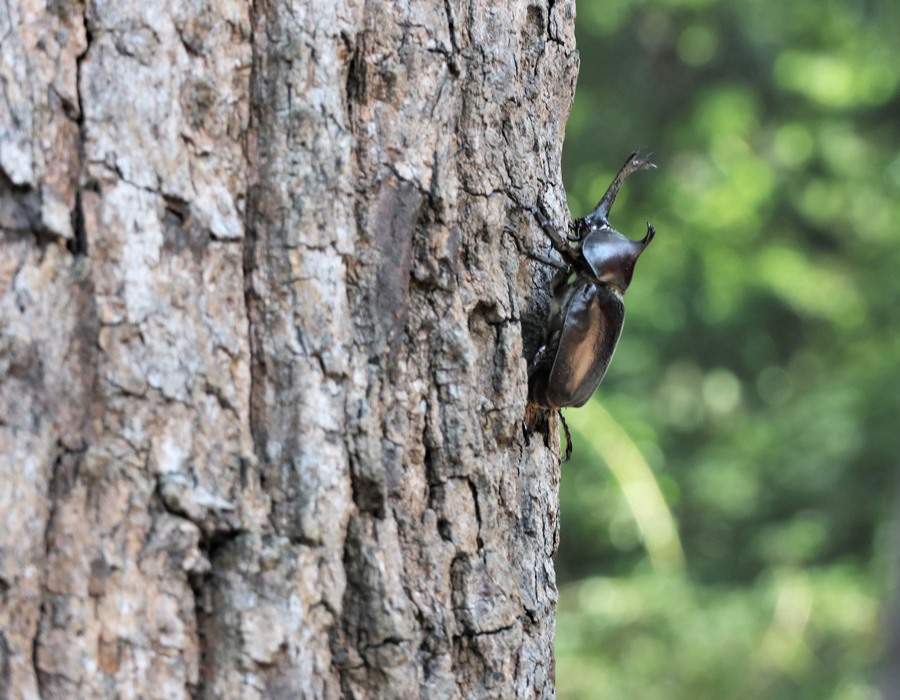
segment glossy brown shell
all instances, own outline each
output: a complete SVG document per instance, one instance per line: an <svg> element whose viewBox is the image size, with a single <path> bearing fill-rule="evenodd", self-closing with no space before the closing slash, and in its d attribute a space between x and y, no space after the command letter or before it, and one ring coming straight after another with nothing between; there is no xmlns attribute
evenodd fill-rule
<svg viewBox="0 0 900 700"><path fill-rule="evenodd" d="M624 305L620 295L610 288L583 279L574 289L565 306L558 346L555 350L553 361L539 398L546 405L556 407L580 407L590 399L604 377L618 342L624 319Z"/></svg>

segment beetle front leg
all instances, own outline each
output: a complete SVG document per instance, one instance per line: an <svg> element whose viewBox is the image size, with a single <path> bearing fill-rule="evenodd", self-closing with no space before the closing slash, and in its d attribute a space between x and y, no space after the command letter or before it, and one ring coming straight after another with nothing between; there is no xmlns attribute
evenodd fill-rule
<svg viewBox="0 0 900 700"><path fill-rule="evenodd" d="M566 262L570 265L577 259L578 254L557 231L544 213L543 210L536 206L531 206L527 207L537 221L543 232L549 239L553 248L563 257Z"/></svg>
<svg viewBox="0 0 900 700"><path fill-rule="evenodd" d="M507 224L504 228L504 232L509 234L513 239L519 253L533 260L558 270L565 270L569 267L564 263L530 251L523 250L522 243L518 236L517 231Z"/></svg>
<svg viewBox="0 0 900 700"><path fill-rule="evenodd" d="M609 226L609 214L621 186L629 175L639 170L652 169L658 167L648 159L654 154L650 153L645 156L640 155L641 150L637 150L630 155L616 176L614 180L598 204L588 215L584 217L584 221L592 228L598 228L602 226Z"/></svg>
<svg viewBox="0 0 900 700"><path fill-rule="evenodd" d="M531 259L558 270L568 270L569 266L564 263L560 262L539 254L530 252L526 252L525 255Z"/></svg>

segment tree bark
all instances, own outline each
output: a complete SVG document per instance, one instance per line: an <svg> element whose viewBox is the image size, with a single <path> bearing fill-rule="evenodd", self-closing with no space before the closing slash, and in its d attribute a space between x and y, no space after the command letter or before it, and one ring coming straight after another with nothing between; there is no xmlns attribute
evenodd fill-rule
<svg viewBox="0 0 900 700"><path fill-rule="evenodd" d="M531 224L516 204L543 201L563 222L565 207L560 177L561 142L577 71L571 0L497 6L492 0L165 1L10 0L0 12L0 247L0 698L461 698L553 697L554 553L558 537L558 441L522 437L527 388L522 328L540 317L542 298L532 290L539 273L519 253L503 225L514 223L527 241Z"/></svg>

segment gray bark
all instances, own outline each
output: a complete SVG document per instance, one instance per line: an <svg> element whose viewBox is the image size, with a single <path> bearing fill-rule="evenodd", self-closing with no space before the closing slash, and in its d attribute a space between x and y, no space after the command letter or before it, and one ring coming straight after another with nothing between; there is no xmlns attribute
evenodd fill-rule
<svg viewBox="0 0 900 700"><path fill-rule="evenodd" d="M532 293L534 270L502 229L513 222L527 239L531 224L514 203L542 200L564 220L559 151L577 70L571 0L498 5L490 0L179 1L10 0L0 13L0 514L0 698L455 698L553 696L554 554L558 535L558 441L521 438L527 386L521 324L541 306Z"/></svg>

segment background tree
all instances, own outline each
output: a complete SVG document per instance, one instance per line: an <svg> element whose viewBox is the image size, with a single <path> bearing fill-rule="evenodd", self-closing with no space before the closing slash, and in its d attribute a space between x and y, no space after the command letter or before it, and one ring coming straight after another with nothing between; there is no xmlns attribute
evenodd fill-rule
<svg viewBox="0 0 900 700"><path fill-rule="evenodd" d="M565 217L559 151L577 70L573 3L415 2L82 2L13 3L0 12L3 89L0 101L0 514L0 696L5 698L110 697L532 697L552 695L558 445L520 439L527 384L520 323L534 307L532 273L502 229L509 221L529 230L514 201L544 201L560 222Z"/></svg>

